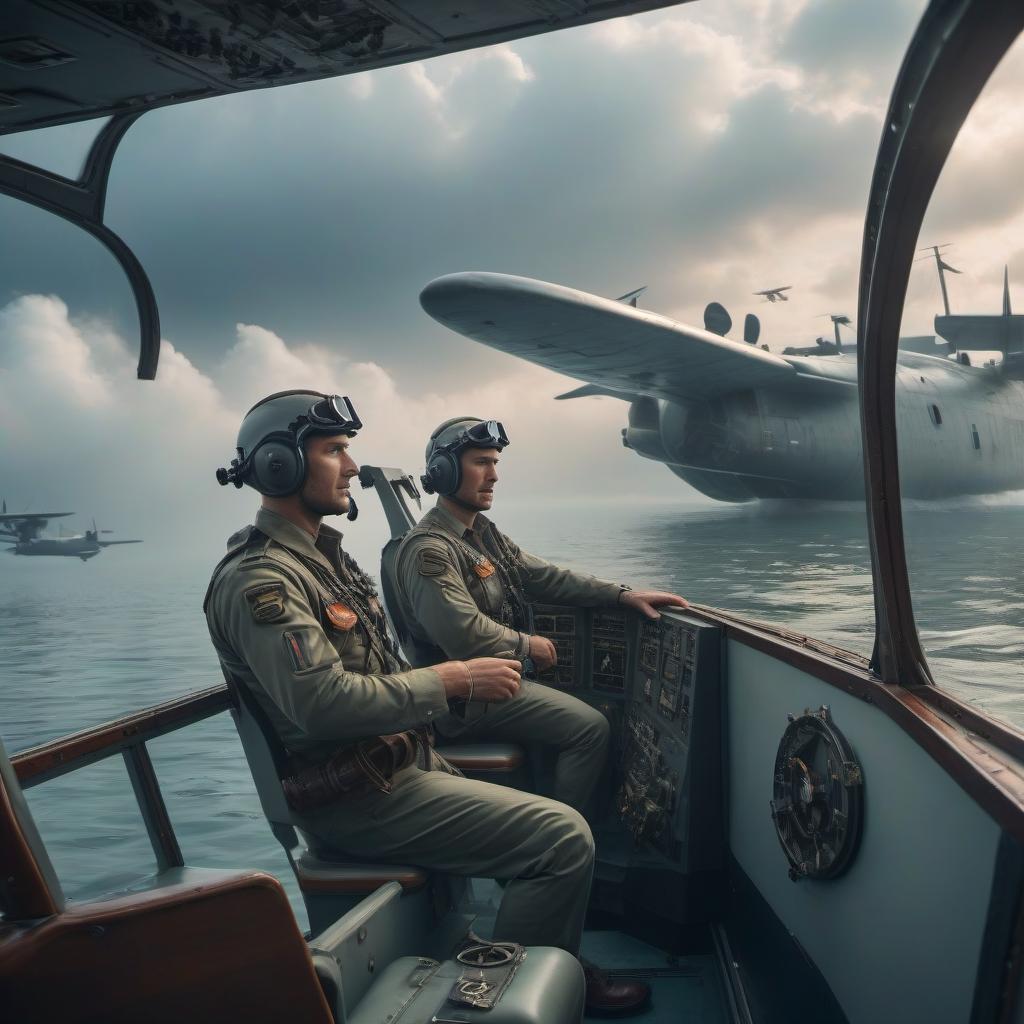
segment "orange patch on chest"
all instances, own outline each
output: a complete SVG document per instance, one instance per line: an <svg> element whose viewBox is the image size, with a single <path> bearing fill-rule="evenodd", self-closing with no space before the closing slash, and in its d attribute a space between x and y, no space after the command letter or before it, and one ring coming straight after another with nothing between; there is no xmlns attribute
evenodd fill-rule
<svg viewBox="0 0 1024 1024"><path fill-rule="evenodd" d="M486 579L495 573L495 568L489 560L485 559L480 562L476 563L473 568L476 575L481 579Z"/></svg>
<svg viewBox="0 0 1024 1024"><path fill-rule="evenodd" d="M357 616L353 610L345 604L340 602L336 602L325 606L326 615L331 624L337 628L346 631L351 629L357 623Z"/></svg>

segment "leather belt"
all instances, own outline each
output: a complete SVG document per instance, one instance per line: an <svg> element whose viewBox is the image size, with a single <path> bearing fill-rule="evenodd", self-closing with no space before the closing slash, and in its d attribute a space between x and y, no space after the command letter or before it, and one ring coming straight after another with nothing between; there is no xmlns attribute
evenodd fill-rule
<svg viewBox="0 0 1024 1024"><path fill-rule="evenodd" d="M428 737L418 731L406 731L365 740L339 751L322 763L304 768L281 780L282 789L290 807L300 813L318 808L348 797L359 795L375 789L383 793L391 792L393 775L416 762L418 751L422 748L429 757L430 746Z"/></svg>

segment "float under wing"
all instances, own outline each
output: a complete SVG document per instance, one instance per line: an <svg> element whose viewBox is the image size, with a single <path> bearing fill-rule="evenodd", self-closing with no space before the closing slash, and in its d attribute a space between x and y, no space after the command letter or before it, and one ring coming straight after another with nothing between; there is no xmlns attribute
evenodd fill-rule
<svg viewBox="0 0 1024 1024"><path fill-rule="evenodd" d="M628 398L640 394L676 401L702 399L742 389L793 386L801 376L789 361L749 344L736 342L649 311L559 285L504 274L469 272L440 277L426 286L419 299L426 312L443 325L474 340L555 371L600 386L600 392Z"/></svg>

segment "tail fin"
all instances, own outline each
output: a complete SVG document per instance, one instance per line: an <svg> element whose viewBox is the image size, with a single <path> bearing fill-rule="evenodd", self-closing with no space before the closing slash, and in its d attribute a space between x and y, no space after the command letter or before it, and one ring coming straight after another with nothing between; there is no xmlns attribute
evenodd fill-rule
<svg viewBox="0 0 1024 1024"><path fill-rule="evenodd" d="M638 298L647 290L647 286L642 286L617 298L617 301L623 302L635 308L638 306Z"/></svg>
<svg viewBox="0 0 1024 1024"><path fill-rule="evenodd" d="M1012 315L1008 281L1008 266L1004 265L1004 283L1003 296L1002 315L1007 316Z"/></svg>

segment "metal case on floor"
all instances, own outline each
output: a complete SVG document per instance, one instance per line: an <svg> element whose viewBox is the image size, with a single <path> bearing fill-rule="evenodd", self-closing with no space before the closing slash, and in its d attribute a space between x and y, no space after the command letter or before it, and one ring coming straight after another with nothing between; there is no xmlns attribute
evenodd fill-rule
<svg viewBox="0 0 1024 1024"><path fill-rule="evenodd" d="M550 947L529 947L525 958L498 1002L490 1010L449 1003L448 994L467 968L454 961L438 962L415 957L400 958L384 968L348 1019L348 1024L465 1024L478 1021L490 1024L573 1024L582 1020L584 997L584 978L579 962L564 950Z"/></svg>

